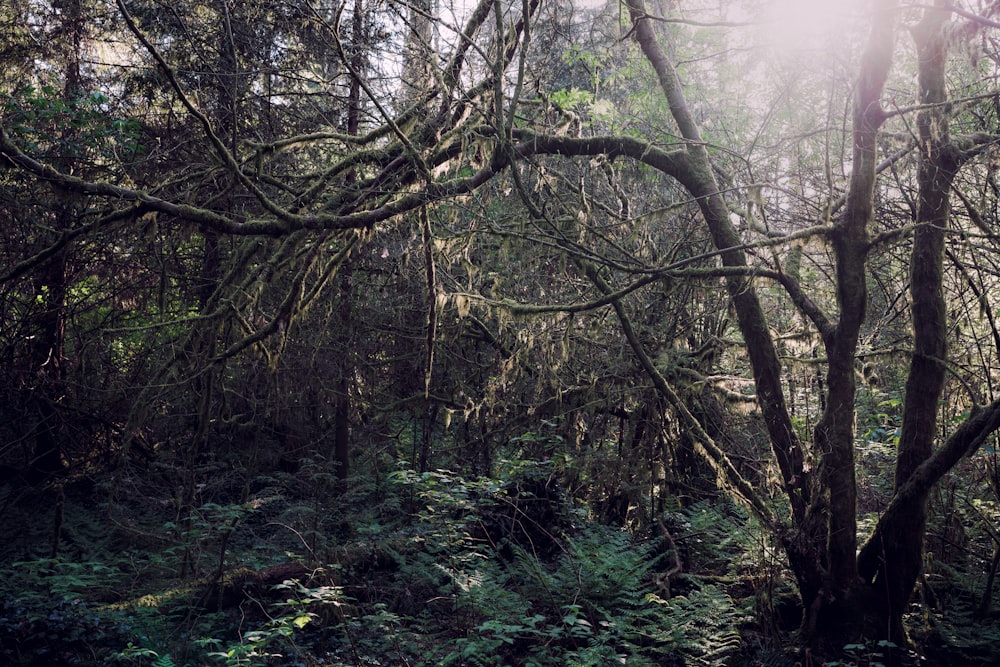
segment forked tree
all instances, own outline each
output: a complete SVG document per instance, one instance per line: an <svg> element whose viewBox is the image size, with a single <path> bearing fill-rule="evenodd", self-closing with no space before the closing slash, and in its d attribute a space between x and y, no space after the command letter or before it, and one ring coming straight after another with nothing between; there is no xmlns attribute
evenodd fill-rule
<svg viewBox="0 0 1000 667"><path fill-rule="evenodd" d="M660 119L679 140L667 147L641 136L587 133L545 95L545 87L532 76L531 49L541 39L538 23L555 4L532 0L510 4L485 0L467 9L460 27L441 17L434 32L423 23L431 4L413 5L405 51L421 61L400 66L421 84L403 97L389 97L365 75L346 51L340 11L319 21L341 55L352 92L351 107L369 120L344 130L327 124L277 140L233 142L199 103L123 0L115 5L143 59L157 69L159 81L199 128L202 149L244 204L238 210L67 173L14 141L4 126L0 153L21 171L62 191L102 201L105 207L91 225L160 216L197 225L206 236L260 236L315 243L300 255L311 262L333 247L335 259L322 274L329 280L363 237L380 234L505 178L530 215L544 218L520 171L531 160L627 159L653 169L685 191L696 204L719 259L712 273L724 284L751 367L756 398L788 509L780 510L743 476L650 356L622 303L626 296L661 278L681 275L669 264L624 289L610 284L601 269L583 258L577 264L599 295L586 308L613 306L636 360L730 492L746 504L781 541L802 597L806 640L835 647L866 633L904 641L902 618L921 568L927 496L943 475L982 444L1000 425L1000 401L978 400L970 415L939 440L938 404L948 374L944 245L953 223L954 178L998 141L991 133L952 134L949 127L962 107L949 102L946 81L948 48L964 33L996 30L994 19L959 10L943 0L914 10L923 17L910 28L918 54L918 99L906 109L889 108L883 99L904 17L896 0L873 0L869 7L870 33L860 55L850 119L852 148L849 183L843 199L822 206L836 215L796 234L750 240L733 222L741 197L721 186L713 155L684 93L699 81L683 83L670 56L669 32L642 0L625 0L628 31L655 77L670 116ZM868 305L867 271L875 248L905 240L911 244L910 295L913 328L893 497L870 538L858 549L855 465L858 344ZM825 354L824 409L811 433L800 433L790 413L782 364L761 295L763 281L781 287L818 336ZM874 235L877 183L889 159L879 151L885 123L895 117L914 118L913 150L918 156L916 208L912 225ZM783 248L802 238L820 239L832 249L835 308L825 310L809 286L777 259L765 265L751 263L748 246ZM234 354L280 332L287 323L276 318L258 325L246 321L247 336L229 346ZM427 369L433 365L434 300L428 315ZM992 235L996 222L982 222Z"/></svg>

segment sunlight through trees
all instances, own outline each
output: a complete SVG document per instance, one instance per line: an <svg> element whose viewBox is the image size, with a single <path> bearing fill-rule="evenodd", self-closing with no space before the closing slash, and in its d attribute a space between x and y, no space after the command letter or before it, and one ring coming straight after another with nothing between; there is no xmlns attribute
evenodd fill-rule
<svg viewBox="0 0 1000 667"><path fill-rule="evenodd" d="M11 570L0 609L0 661L12 664L588 664L995 664L995 578L1000 565L999 239L1000 5L971 1L732 2L409 2L358 0L261 1L51 0L0 10L0 488L11 535L1 561Z"/></svg>

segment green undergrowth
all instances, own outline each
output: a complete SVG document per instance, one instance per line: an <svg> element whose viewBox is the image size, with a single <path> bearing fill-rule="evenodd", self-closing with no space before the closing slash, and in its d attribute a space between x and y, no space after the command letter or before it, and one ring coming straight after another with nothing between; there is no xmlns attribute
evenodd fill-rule
<svg viewBox="0 0 1000 667"><path fill-rule="evenodd" d="M20 532L0 547L8 575L0 583L0 664L26 665L302 665L612 665L721 666L791 664L782 648L795 617L779 618L794 596L775 548L740 510L725 502L705 500L661 514L657 526L639 535L593 521L587 508L564 494L548 462L520 461L505 464L495 478L469 478L444 470L420 473L402 468L377 480L355 480L349 493L323 496L329 479L273 472L238 485L221 479L190 509L152 487L138 487L129 495L112 483L65 489L59 549L51 555L53 509L44 494L3 497L8 518ZM979 657L984 649L958 616L928 616L928 623L965 655ZM242 487L237 503L226 495Z"/></svg>
<svg viewBox="0 0 1000 667"><path fill-rule="evenodd" d="M13 665L92 664L159 665L643 665L722 665L741 650L740 626L747 621L748 609L719 584L684 571L668 582L660 577L677 558L659 535L640 537L591 521L586 510L561 492L548 463L511 462L496 479L468 479L444 470L422 473L402 469L380 480L358 481L344 498L351 506L317 504L319 480L275 473L251 479L242 502L225 502L231 484L205 490L201 504L183 509L172 496L155 497L155 488L137 488L131 496L112 483L65 489L61 537L56 556L50 555L52 509L45 494L4 498L12 523L22 526L20 537L2 546L10 575L0 585L0 662ZM700 528L713 510L705 503L670 519L693 536L684 547L685 559L723 562L715 544ZM263 581L264 574L288 571L288 579Z"/></svg>

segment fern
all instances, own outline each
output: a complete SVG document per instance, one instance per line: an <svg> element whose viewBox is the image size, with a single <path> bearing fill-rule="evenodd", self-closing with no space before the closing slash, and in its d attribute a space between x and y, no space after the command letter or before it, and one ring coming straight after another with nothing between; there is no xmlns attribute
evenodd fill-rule
<svg viewBox="0 0 1000 667"><path fill-rule="evenodd" d="M655 603L648 593L653 563L649 546L637 544L626 532L593 524L587 525L578 537L566 541L562 554L553 562L542 561L527 549L513 545L506 545L510 560L482 559L472 568L456 568L452 574L458 592L456 607L473 615L474 620L468 636L455 641L456 648L442 664L542 664L597 665L614 664L627 658L630 664L647 664L643 651L662 658L675 652L668 640L650 643L647 638L660 635L667 624L666 609Z"/></svg>
<svg viewBox="0 0 1000 667"><path fill-rule="evenodd" d="M663 615L672 645L679 654L683 656L686 664L707 667L721 667L729 663L742 647L742 639L738 629L750 619L738 607L725 591L714 585L707 585L696 589L685 595L665 600L652 596L653 600L663 607Z"/></svg>
<svg viewBox="0 0 1000 667"><path fill-rule="evenodd" d="M674 537L682 551L685 569L690 572L718 571L725 572L732 567L734 554L745 554L754 538L747 532L747 520L741 509L732 504L704 501L700 501L671 516L672 521L680 529Z"/></svg>
<svg viewBox="0 0 1000 667"><path fill-rule="evenodd" d="M169 654L164 654L158 656L152 663L152 667L176 667L176 664L170 656Z"/></svg>

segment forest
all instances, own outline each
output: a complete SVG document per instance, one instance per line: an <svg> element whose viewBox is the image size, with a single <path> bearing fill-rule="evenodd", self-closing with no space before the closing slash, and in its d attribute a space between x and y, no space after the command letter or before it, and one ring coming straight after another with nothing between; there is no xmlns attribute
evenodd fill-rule
<svg viewBox="0 0 1000 667"><path fill-rule="evenodd" d="M1000 664L1000 201L1000 3L992 0L658 0L34 0L0 4L0 659L3 665L272 666L366 665L835 667Z"/></svg>

